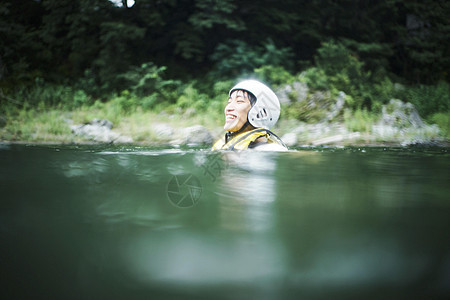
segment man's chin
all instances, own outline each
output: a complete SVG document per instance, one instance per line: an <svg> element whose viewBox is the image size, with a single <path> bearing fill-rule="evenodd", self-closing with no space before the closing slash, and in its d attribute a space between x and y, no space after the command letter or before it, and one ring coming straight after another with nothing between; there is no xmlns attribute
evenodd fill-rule
<svg viewBox="0 0 450 300"><path fill-rule="evenodd" d="M224 126L224 130L229 132L233 132L238 131L234 128L236 127L235 125L230 123L231 124L226 123Z"/></svg>

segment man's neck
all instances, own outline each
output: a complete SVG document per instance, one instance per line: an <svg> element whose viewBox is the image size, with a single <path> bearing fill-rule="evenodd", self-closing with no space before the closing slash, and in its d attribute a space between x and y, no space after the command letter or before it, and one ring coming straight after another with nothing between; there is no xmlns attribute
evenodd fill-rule
<svg viewBox="0 0 450 300"><path fill-rule="evenodd" d="M233 138L242 133L243 133L256 129L256 128L251 125L251 124L247 122L248 123L244 124L242 128L237 131L233 132L227 132L225 135L225 141L226 143Z"/></svg>

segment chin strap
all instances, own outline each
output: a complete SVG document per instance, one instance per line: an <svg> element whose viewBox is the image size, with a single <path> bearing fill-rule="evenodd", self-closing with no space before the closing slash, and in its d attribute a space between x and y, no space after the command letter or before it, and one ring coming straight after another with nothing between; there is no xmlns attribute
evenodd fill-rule
<svg viewBox="0 0 450 300"><path fill-rule="evenodd" d="M225 135L225 144L234 137L244 131L250 124L248 120L247 120L245 124L237 131L233 132L227 132Z"/></svg>

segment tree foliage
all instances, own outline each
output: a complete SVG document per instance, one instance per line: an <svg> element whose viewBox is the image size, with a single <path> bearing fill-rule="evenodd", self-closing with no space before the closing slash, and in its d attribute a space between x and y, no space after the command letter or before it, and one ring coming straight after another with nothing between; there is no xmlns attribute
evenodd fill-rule
<svg viewBox="0 0 450 300"><path fill-rule="evenodd" d="M165 77L190 80L214 75L213 79L225 79L269 65L284 68L294 73L301 71L306 62L319 64L328 72L344 68L345 60L322 60L327 54L317 52L325 42L345 46L347 59L353 58L362 64L355 76L390 74L407 82L419 84L434 84L441 80L448 81L448 70L450 66L449 44L450 26L448 19L450 12L450 2L442 0L408 1L395 0L383 1L359 0L348 1L316 0L307 1L289 0L282 1L270 0L253 1L247 0L136 0L132 7L118 6L107 0L4 0L0 8L0 78L2 88L13 88L19 84L34 84L37 77L53 83L77 82L96 87L97 94L129 88L123 74L129 74L146 63L151 62L158 66L167 66Z"/></svg>

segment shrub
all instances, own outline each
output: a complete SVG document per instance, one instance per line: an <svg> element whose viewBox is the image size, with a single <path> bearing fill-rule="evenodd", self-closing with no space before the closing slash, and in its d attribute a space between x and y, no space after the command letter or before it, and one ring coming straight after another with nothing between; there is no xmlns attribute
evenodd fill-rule
<svg viewBox="0 0 450 300"><path fill-rule="evenodd" d="M326 117L326 110L315 107L311 107L307 100L303 101L299 101L289 104L282 106L282 112L283 118L291 119L295 119L303 122L310 123L314 123L318 122L322 120Z"/></svg>
<svg viewBox="0 0 450 300"><path fill-rule="evenodd" d="M194 88L193 84L189 84L184 88L182 93L180 97L178 98L177 103L178 106L184 109L190 108L194 108L198 111L204 111L207 107L208 100L208 96L199 92L198 90Z"/></svg>
<svg viewBox="0 0 450 300"><path fill-rule="evenodd" d="M372 124L376 121L377 117L372 113L371 113L365 109L358 109L354 111L346 110L344 113L344 120L346 127L349 131L356 132L370 132L372 129Z"/></svg>
<svg viewBox="0 0 450 300"><path fill-rule="evenodd" d="M251 45L243 41L235 40L230 40L218 45L210 58L215 64L214 69L212 73L214 77L223 79L228 78L235 78L247 76L253 72L255 68L259 68L267 65L278 66L289 68L292 64L292 58L293 56L291 48L278 48L271 39L267 39L262 45Z"/></svg>
<svg viewBox="0 0 450 300"><path fill-rule="evenodd" d="M450 140L450 111L445 112L447 113L436 113L430 116L428 120L432 123L437 124L441 130L444 137L445 137Z"/></svg>
<svg viewBox="0 0 450 300"><path fill-rule="evenodd" d="M399 83L395 83L387 77L385 77L379 80L381 81L376 82L368 88L371 93L372 104L371 109L374 112L381 112L382 105L387 104L392 99L404 99L404 95L405 87Z"/></svg>
<svg viewBox="0 0 450 300"><path fill-rule="evenodd" d="M420 85L417 87L412 87L405 89L403 97L407 101L413 103L416 107L420 115L426 118L431 115L440 112L446 112L450 110L450 84L445 82L441 82L436 85Z"/></svg>
<svg viewBox="0 0 450 300"><path fill-rule="evenodd" d="M299 75L299 81L306 83L311 89L324 90L326 90L330 88L330 84L328 76L325 73L325 71L316 67L311 67L304 71Z"/></svg>
<svg viewBox="0 0 450 300"><path fill-rule="evenodd" d="M156 102L162 102L166 101L171 103L175 103L177 99L178 87L179 89L181 83L176 80L167 80L163 78L163 74L166 69L164 66L160 67L151 62L145 63L138 67L131 67L129 71L123 74L119 75L127 84L129 86L129 90L138 97L142 98L154 95ZM148 106L148 102L145 106Z"/></svg>
<svg viewBox="0 0 450 300"><path fill-rule="evenodd" d="M88 105L93 103L92 97L88 96L84 90L74 88L69 86L46 83L43 79L37 78L34 85L30 86L21 86L9 92L8 98L15 99L14 101L20 104L27 103L32 107L36 107L41 103L55 107L57 106L63 109L71 109L79 107L83 105Z"/></svg>
<svg viewBox="0 0 450 300"><path fill-rule="evenodd" d="M254 70L257 77L261 80L265 82L271 83L272 85L276 86L293 83L295 81L296 77L290 74L287 70L280 66L266 65L268 66L263 66Z"/></svg>
<svg viewBox="0 0 450 300"><path fill-rule="evenodd" d="M308 69L301 73L300 80L313 89L325 90L329 90L334 93L337 91L344 91L347 95L351 95L353 99L352 106L353 109L361 108L364 106L370 107L374 98L369 87L370 77L371 73L364 70L364 64L343 45L339 43L332 42L322 43L322 47L317 50L318 54L315 56L316 66Z"/></svg>
<svg viewBox="0 0 450 300"><path fill-rule="evenodd" d="M343 45L332 41L330 42L323 43L321 47L317 50L318 54L315 58L316 63L317 67L325 71L328 76L336 76L340 74L345 74L347 78L356 79L363 79L360 77L367 77L367 74L363 70L364 63L359 60L350 50Z"/></svg>

